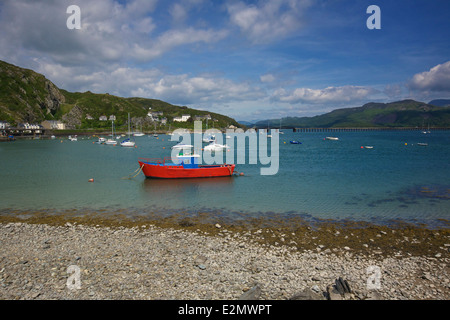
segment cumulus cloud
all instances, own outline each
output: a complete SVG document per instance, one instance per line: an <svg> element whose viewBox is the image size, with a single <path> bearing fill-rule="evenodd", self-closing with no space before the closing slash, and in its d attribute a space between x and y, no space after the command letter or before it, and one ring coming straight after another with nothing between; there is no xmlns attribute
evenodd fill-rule
<svg viewBox="0 0 450 320"><path fill-rule="evenodd" d="M266 75L261 75L260 77L260 81L264 83L269 83L275 81L275 76L271 74L264 74Z"/></svg>
<svg viewBox="0 0 450 320"><path fill-rule="evenodd" d="M234 25L238 26L243 33L254 43L264 43L287 36L298 30L302 26L303 18L302 14L311 3L306 0L265 0L257 2L257 4L247 4L243 2L232 3L227 6L227 10L230 16L230 20Z"/></svg>
<svg viewBox="0 0 450 320"><path fill-rule="evenodd" d="M141 61L149 61L158 57L176 47L188 44L201 43L213 43L219 41L227 35L227 30L218 30L208 29L206 30L191 28L179 30L169 30L158 37L156 40L149 44L143 45L137 42L133 44L131 55L134 58Z"/></svg>
<svg viewBox="0 0 450 320"><path fill-rule="evenodd" d="M167 74L156 68L144 69L124 67L119 64L115 64L97 71L93 71L86 67L53 65L40 60L41 72L48 74L50 79L57 83L61 83L61 87L65 89L77 88L77 91L91 91L97 93L108 93L119 96L128 97L132 96L158 99L179 105L190 105L194 106L219 104L222 106L231 102L255 101L265 97L266 93L259 88L252 85L247 82L236 82L225 78L212 75L202 75L192 76L188 74Z"/></svg>
<svg viewBox="0 0 450 320"><path fill-rule="evenodd" d="M85 64L101 66L120 61L150 61L179 46L201 43L211 43L222 40L228 33L224 30L216 30L209 28L202 28L164 29L156 31L158 27L152 16L157 5L158 0L133 0L125 2L114 0L93 1L89 0L78 0L77 4L81 11L81 30L69 30L66 26L66 21L69 17L66 10L69 5L73 4L71 0L52 1L6 0L0 4L0 29L2 33L0 40L0 57L10 61L15 60L10 58L19 55L40 57L44 55L55 62L67 65L76 64ZM187 12L181 5L174 5L170 12L177 18L186 18ZM185 4L196 5L198 1L191 0Z"/></svg>
<svg viewBox="0 0 450 320"><path fill-rule="evenodd" d="M227 79L221 78L216 78L205 76L200 76L190 77L185 73L180 75L166 75L152 82L145 83L132 91L134 95L149 97L157 97L160 99L183 105L188 104L203 103L208 102L213 103L254 100L263 97L264 93L257 88L253 87L247 83L237 83Z"/></svg>
<svg viewBox="0 0 450 320"><path fill-rule="evenodd" d="M408 85L410 90L417 91L425 93L438 92L450 92L450 60L442 64L439 64L427 71L416 74L413 76Z"/></svg>
<svg viewBox="0 0 450 320"><path fill-rule="evenodd" d="M154 23L148 14L154 10L156 1L136 0L123 4L113 0L94 1L86 0L76 1L81 11L81 30L69 30L65 24L69 16L66 11L68 6L74 4L71 0L53 1L6 0L1 4L0 17L0 28L2 32L0 51L0 55L4 57L12 56L13 58L20 53L24 56L39 57L45 56L49 59L68 65L84 63L89 65L108 63L121 59L129 53L130 44L149 35L155 27Z"/></svg>
<svg viewBox="0 0 450 320"><path fill-rule="evenodd" d="M389 84L387 85L386 85L383 91L383 93L391 99L399 99L402 95L402 90L404 87L404 85L400 84Z"/></svg>
<svg viewBox="0 0 450 320"><path fill-rule="evenodd" d="M361 101L367 98L371 94L375 93L377 91L371 88L358 86L343 86L339 87L328 87L324 89L297 88L290 92L289 92L284 89L279 89L274 92L272 96L272 100L281 102L285 102L294 104L301 103L308 103L317 104L341 102L352 102Z"/></svg>

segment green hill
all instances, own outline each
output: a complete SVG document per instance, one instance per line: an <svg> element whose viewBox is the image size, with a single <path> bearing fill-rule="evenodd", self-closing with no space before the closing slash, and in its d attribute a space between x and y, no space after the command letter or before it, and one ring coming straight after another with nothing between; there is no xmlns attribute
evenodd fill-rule
<svg viewBox="0 0 450 320"><path fill-rule="evenodd" d="M438 127L450 127L450 107L440 107L412 100L405 100L389 103L368 103L360 107L338 109L325 114L312 117L289 117L281 119L282 127L287 128L298 127L296 128L318 127L322 128L365 127L419 127L423 126ZM280 124L280 119L273 119L258 122L255 126L263 128L268 125L279 128Z"/></svg>
<svg viewBox="0 0 450 320"><path fill-rule="evenodd" d="M107 93L103 94L98 94L90 92L70 92L59 88L43 76L31 70L21 68L0 60L0 121L6 121L13 125L23 122L40 123L45 120L62 120L68 129L98 129L111 127L111 121L99 121L100 116L108 116L112 115L116 116L115 125L119 130L127 128L128 112L132 119L132 123L135 128L146 130L161 129L174 129L180 127L193 128L194 116L204 117L210 115L208 127L223 128L233 125L237 127L242 127L232 118L219 114L190 108L183 106L176 106L160 100L140 98L125 98L111 95ZM187 114L192 117L186 122L174 122L172 118ZM147 115L148 111L156 113L161 112L156 118L160 121L152 121ZM167 125L161 125L161 118L167 119ZM203 121L205 126L207 121Z"/></svg>

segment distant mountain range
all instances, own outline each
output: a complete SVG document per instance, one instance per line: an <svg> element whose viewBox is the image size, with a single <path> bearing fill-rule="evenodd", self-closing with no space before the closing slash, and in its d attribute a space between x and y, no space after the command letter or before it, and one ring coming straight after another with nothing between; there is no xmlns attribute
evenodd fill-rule
<svg viewBox="0 0 450 320"><path fill-rule="evenodd" d="M96 94L89 91L84 93L67 91L59 88L44 76L31 70L18 67L0 60L0 121L6 121L13 125L23 122L38 124L45 120L59 120L65 123L68 129L93 129L111 127L111 121L99 121L100 116L116 116L115 126L126 128L129 112L135 125L139 123L141 126L153 129L155 124L147 115L149 111L158 114L158 120L165 117L172 130L178 127L193 127L192 121L197 117L210 118L208 128L224 128L230 125L241 127L234 119L220 114L190 108L183 106L176 106L160 100L141 98L124 98L108 94ZM191 115L189 122L174 122L173 119L184 115Z"/></svg>
<svg viewBox="0 0 450 320"><path fill-rule="evenodd" d="M450 102L450 100L434 100L428 104L412 100L405 100L390 103L368 103L360 107L338 109L325 114L311 117L288 117L280 119L272 119L260 121L255 124L256 127L263 128L272 127L279 128L281 123L281 128L306 128L311 127L328 128L351 127L421 127L425 126L436 127L450 127L450 107L435 106L439 104Z"/></svg>
<svg viewBox="0 0 450 320"><path fill-rule="evenodd" d="M450 106L450 99L437 99L429 102L428 104L436 106L445 107L446 107Z"/></svg>

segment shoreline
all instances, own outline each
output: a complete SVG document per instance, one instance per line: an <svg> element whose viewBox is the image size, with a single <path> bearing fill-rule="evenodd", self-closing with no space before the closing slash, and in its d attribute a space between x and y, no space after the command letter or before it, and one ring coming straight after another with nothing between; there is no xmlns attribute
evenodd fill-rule
<svg viewBox="0 0 450 320"><path fill-rule="evenodd" d="M278 215L257 217L243 217L231 219L221 216L216 212L202 212L194 213L179 212L168 215L163 215L157 212L148 212L144 215L139 215L126 213L122 210L110 211L104 209L99 211L81 210L69 210L61 212L45 211L12 211L0 213L0 223L12 223L43 224L51 226L63 226L68 223L116 229L121 228L145 228L151 226L166 229L182 230L190 232L200 232L210 236L218 236L224 229L238 236L244 235L263 246L285 246L298 251L313 250L320 246L337 250L347 246L353 252L367 255L383 257L408 255L440 258L440 255L450 259L450 221L443 219L437 219L441 225L433 227L425 224L408 222L398 219L391 220L390 224L378 224L366 221L322 219L307 220L303 217Z"/></svg>
<svg viewBox="0 0 450 320"><path fill-rule="evenodd" d="M450 299L450 229L432 229L400 223L397 227L387 227L364 223L350 223L343 225L328 221L312 226L304 221L285 221L282 225L266 227L263 221L252 220L247 223L206 222L203 216L185 218L181 216L157 219L140 218L125 219L121 216L67 216L44 214L35 214L25 217L0 215L0 234L2 246L0 250L0 299L124 299L229 300L244 299L245 295L256 294L253 299L270 300L298 299L306 296L310 299L329 299L336 279L342 276L349 284L353 292L343 298L356 300L375 299L397 300ZM72 264L80 267L82 289L70 291L67 286L67 268ZM368 269L371 265L380 268L381 286L376 290L367 290Z"/></svg>

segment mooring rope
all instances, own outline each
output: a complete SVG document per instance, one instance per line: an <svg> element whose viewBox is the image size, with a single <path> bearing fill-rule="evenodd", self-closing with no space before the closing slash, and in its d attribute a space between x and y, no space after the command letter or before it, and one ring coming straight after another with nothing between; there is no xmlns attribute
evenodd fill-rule
<svg viewBox="0 0 450 320"><path fill-rule="evenodd" d="M128 177L124 177L121 179L132 179L136 177L142 170L142 169L144 166L144 164L142 164L142 166L134 171L134 172L127 176ZM134 176L130 177L131 175L135 174Z"/></svg>

